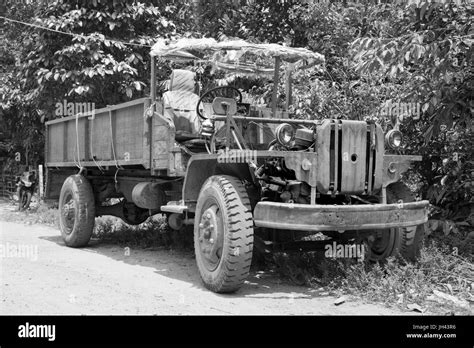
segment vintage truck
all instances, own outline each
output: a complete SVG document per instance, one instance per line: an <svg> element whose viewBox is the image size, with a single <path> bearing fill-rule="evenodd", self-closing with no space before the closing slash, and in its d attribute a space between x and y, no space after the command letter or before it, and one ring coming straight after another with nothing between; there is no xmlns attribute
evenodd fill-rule
<svg viewBox="0 0 474 348"><path fill-rule="evenodd" d="M400 177L419 156L399 155L402 135L396 126L385 133L378 123L355 120L327 119L293 119L287 110L291 100L291 70L324 62L324 57L307 49L268 44L253 44L241 40L217 41L210 39L183 39L173 42L158 41L151 50L151 76L149 97L46 122L46 196L59 200L61 234L67 247L82 247L89 244L96 216L111 215L119 217L129 224L140 224L153 214L166 214L171 229L180 230L193 226L195 254L200 275L206 287L214 292L233 292L240 288L248 275L254 251L268 252L317 250L328 243L363 244L371 261L380 261L399 254L407 260L414 260L418 254L427 216L428 201L416 201L407 187L400 182ZM241 91L231 85L213 88L197 96L193 72L181 69L173 70L167 93L157 96L156 65L165 58L179 65L212 63L213 67L235 74L254 74L274 80L270 107L251 105L243 101ZM284 106L279 108L278 80L286 65Z"/></svg>

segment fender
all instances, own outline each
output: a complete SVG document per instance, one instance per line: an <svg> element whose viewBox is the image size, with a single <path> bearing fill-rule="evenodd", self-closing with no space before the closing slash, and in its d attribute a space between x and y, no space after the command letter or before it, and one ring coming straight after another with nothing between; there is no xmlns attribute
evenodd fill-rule
<svg viewBox="0 0 474 348"><path fill-rule="evenodd" d="M219 163L218 160L219 154L198 154L192 156L188 163L183 185L182 197L184 202L196 202L203 184L208 178L214 175L228 175L236 177L242 180L252 181L249 167L247 163Z"/></svg>

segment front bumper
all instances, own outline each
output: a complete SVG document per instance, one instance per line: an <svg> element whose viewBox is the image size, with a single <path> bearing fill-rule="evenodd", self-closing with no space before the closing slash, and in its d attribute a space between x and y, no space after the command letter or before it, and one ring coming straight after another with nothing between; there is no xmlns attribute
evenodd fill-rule
<svg viewBox="0 0 474 348"><path fill-rule="evenodd" d="M336 231L381 229L397 227L405 227L423 224L428 221L428 200L415 202L394 204L352 205L314 205L268 202L258 202L254 210L254 222L257 227L305 231Z"/></svg>

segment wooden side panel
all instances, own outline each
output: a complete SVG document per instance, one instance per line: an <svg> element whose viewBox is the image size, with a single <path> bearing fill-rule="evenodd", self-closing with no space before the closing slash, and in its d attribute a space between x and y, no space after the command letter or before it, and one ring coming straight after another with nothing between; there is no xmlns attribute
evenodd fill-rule
<svg viewBox="0 0 474 348"><path fill-rule="evenodd" d="M86 126L87 118L82 118L78 120L76 133L76 122L71 120L66 122L67 129L65 139L66 139L65 146L65 152L66 150L65 159L66 161L71 162L78 161L78 155L81 161L85 161L87 156L86 143L86 139L88 135L86 133ZM77 151L77 136L79 136L79 151Z"/></svg>
<svg viewBox="0 0 474 348"><path fill-rule="evenodd" d="M112 154L111 141L112 137L110 117L109 116L109 111L103 111L105 112L97 113L91 121L90 130L91 128L91 138L90 138L92 150L92 154L95 158L97 160L105 161L113 158Z"/></svg>
<svg viewBox="0 0 474 348"><path fill-rule="evenodd" d="M115 151L118 159L124 159L128 158L131 160L138 160L143 158L143 147L144 127L143 122L144 104L138 104L122 109L114 110L115 116L115 127L114 131L115 139Z"/></svg>
<svg viewBox="0 0 474 348"><path fill-rule="evenodd" d="M175 130L170 127L172 125L165 120L163 115L158 112L153 116L152 131L152 169L168 169L169 166L170 144L173 144L174 140Z"/></svg>
<svg viewBox="0 0 474 348"><path fill-rule="evenodd" d="M61 122L56 124L50 125L48 127L48 150L47 155L46 162L58 162L63 161L64 157L64 146L63 141L64 143L63 130L64 126Z"/></svg>

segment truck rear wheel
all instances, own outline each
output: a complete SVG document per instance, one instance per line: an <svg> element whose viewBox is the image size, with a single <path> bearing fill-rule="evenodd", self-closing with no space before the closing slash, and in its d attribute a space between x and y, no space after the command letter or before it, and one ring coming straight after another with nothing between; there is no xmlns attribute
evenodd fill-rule
<svg viewBox="0 0 474 348"><path fill-rule="evenodd" d="M88 180L81 175L71 175L64 182L60 193L59 204L59 217L61 234L66 245L72 247L82 247L87 245L92 235L95 219L95 202L92 187Z"/></svg>
<svg viewBox="0 0 474 348"><path fill-rule="evenodd" d="M216 175L209 178L202 187L197 201L194 230L194 242L197 265L202 279L206 287L212 291L220 293L233 292L239 289L248 275L252 259L253 243L253 220L248 195L242 183L236 177Z"/></svg>
<svg viewBox="0 0 474 348"><path fill-rule="evenodd" d="M380 230L375 231L375 240L371 243L370 248L369 259L373 261L382 261L391 256L401 256L408 261L413 262L419 257L421 244L424 234L424 225L417 225L419 226L402 227ZM405 202L412 202L415 200L412 193L406 185L400 182L397 182L387 187L387 204L396 203L400 201Z"/></svg>

